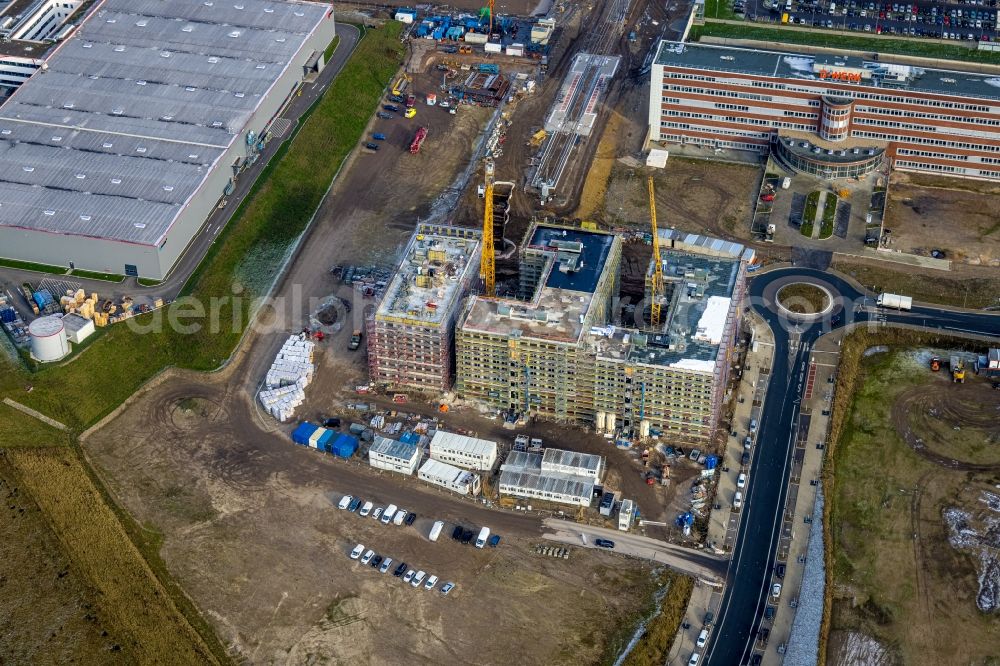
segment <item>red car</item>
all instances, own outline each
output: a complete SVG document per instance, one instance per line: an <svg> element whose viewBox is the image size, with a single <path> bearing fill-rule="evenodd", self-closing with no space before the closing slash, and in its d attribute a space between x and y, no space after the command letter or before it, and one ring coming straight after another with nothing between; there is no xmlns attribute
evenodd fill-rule
<svg viewBox="0 0 1000 666"><path fill-rule="evenodd" d="M774 201L775 197L776 196L772 193L766 193L761 195L760 199L765 202L770 202Z"/></svg>

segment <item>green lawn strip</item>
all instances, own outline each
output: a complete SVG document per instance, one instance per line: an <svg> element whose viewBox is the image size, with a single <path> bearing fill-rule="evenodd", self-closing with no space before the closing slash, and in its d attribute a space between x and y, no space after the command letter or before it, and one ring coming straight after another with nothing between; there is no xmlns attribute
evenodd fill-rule
<svg viewBox="0 0 1000 666"><path fill-rule="evenodd" d="M805 205L803 210L802 223L800 227L800 231L803 236L811 237L813 232L815 217L818 204L819 191L813 191L807 196Z"/></svg>
<svg viewBox="0 0 1000 666"><path fill-rule="evenodd" d="M22 261L10 259L0 258L0 266L15 269L32 271L57 275L63 275L68 272L68 268L38 263Z"/></svg>
<svg viewBox="0 0 1000 666"><path fill-rule="evenodd" d="M831 237L833 233L834 224L838 200L838 196L832 193L827 193L827 195L824 206L822 222L819 238L824 239Z"/></svg>
<svg viewBox="0 0 1000 666"><path fill-rule="evenodd" d="M732 0L705 0L705 19L724 19L737 20L741 18L732 11Z"/></svg>
<svg viewBox="0 0 1000 666"><path fill-rule="evenodd" d="M149 278L138 278L137 282L141 286L148 287L152 287L160 285L162 281L160 280Z"/></svg>
<svg viewBox="0 0 1000 666"><path fill-rule="evenodd" d="M180 299L171 306L113 326L84 354L68 365L44 367L32 375L0 380L0 387L17 392L17 385L30 381L34 390L16 394L15 398L79 431L103 417L164 367L177 366L205 370L216 368L231 354L247 323L253 298L263 295L279 270L280 260L307 224L344 159L354 149L386 86L401 63L403 49L398 38L402 24L390 21L380 29L369 30L342 71L299 128L294 138L282 147L184 289L184 294L194 294L207 308L210 300L232 297L234 282L243 287L237 304L230 298L217 307L219 326L212 328L205 317L199 330L181 333L165 323L172 318L189 325L192 306Z"/></svg>
<svg viewBox="0 0 1000 666"><path fill-rule="evenodd" d="M122 282L126 276L119 274L106 273L74 269L70 274L71 277L75 277L83 279L97 280L118 283Z"/></svg>
<svg viewBox="0 0 1000 666"><path fill-rule="evenodd" d="M324 62L327 63L329 62L332 56L338 47L340 42L340 37L336 36L329 46L327 48L324 55Z"/></svg>
<svg viewBox="0 0 1000 666"><path fill-rule="evenodd" d="M3 425L3 444L4 448L61 446L70 444L70 434L51 426L0 401L0 421Z"/></svg>
<svg viewBox="0 0 1000 666"><path fill-rule="evenodd" d="M957 45L941 44L930 40L878 39L832 32L819 31L811 28L797 28L779 29L749 24L736 24L716 23L709 20L706 24L691 26L690 41L697 41L704 36L735 39L747 39L778 42L791 45L806 45L905 55L931 58L995 64L1000 64L1000 52L982 51ZM706 12L706 18L712 18Z"/></svg>

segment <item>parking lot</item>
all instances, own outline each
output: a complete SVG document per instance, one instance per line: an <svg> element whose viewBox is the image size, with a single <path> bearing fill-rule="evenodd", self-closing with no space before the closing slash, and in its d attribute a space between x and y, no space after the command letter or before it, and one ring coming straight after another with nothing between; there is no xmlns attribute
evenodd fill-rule
<svg viewBox="0 0 1000 666"><path fill-rule="evenodd" d="M997 37L997 0L978 0L974 2L956 3L936 2L896 3L865 0L784 0L733 0L733 11L757 22L782 23L842 30L850 30L877 34L973 41L995 41Z"/></svg>

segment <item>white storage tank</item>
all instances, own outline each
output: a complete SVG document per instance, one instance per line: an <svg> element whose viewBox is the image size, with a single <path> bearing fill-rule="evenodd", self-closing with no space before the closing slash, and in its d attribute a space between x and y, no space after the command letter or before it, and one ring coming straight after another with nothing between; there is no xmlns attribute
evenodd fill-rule
<svg viewBox="0 0 1000 666"><path fill-rule="evenodd" d="M644 439L650 437L650 422L647 418L640 421L640 437Z"/></svg>
<svg viewBox="0 0 1000 666"><path fill-rule="evenodd" d="M33 320L29 325L30 347L32 357L41 362L57 361L69 354L69 346L65 328L61 318L56 316L45 316Z"/></svg>
<svg viewBox="0 0 1000 666"><path fill-rule="evenodd" d="M604 432L606 425L606 412L602 411L596 411L596 428L597 432Z"/></svg>
<svg viewBox="0 0 1000 666"><path fill-rule="evenodd" d="M614 432L616 425L616 414L613 412L608 412L606 418L606 426L607 432Z"/></svg>

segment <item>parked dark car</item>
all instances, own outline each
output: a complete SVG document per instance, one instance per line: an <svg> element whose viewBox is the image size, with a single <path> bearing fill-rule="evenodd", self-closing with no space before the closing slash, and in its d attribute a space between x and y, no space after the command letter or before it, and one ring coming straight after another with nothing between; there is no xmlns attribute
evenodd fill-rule
<svg viewBox="0 0 1000 666"><path fill-rule="evenodd" d="M762 644L766 645L769 639L770 630L767 628L761 628L759 635L759 639Z"/></svg>
<svg viewBox="0 0 1000 666"><path fill-rule="evenodd" d="M464 530L460 525L456 525L454 529L452 534L452 538L457 541L461 540Z"/></svg>
<svg viewBox="0 0 1000 666"><path fill-rule="evenodd" d="M391 112L396 113L398 113L400 108L395 105L391 104L387 104L383 106L383 110Z"/></svg>
<svg viewBox="0 0 1000 666"><path fill-rule="evenodd" d="M417 517L416 513L411 512L407 514L407 515L404 521L405 525L410 526L412 525Z"/></svg>
<svg viewBox="0 0 1000 666"><path fill-rule="evenodd" d="M378 118L383 119L391 119L394 117L392 114L380 111L376 114Z"/></svg>
<svg viewBox="0 0 1000 666"><path fill-rule="evenodd" d="M380 565L384 558L380 555L376 555L369 563L371 567L377 569Z"/></svg>
<svg viewBox="0 0 1000 666"><path fill-rule="evenodd" d="M760 666L762 663L762 655L759 653L755 653L752 657L750 662L751 666Z"/></svg>
<svg viewBox="0 0 1000 666"><path fill-rule="evenodd" d="M363 498L357 497L353 499L348 508L352 512L356 512L361 505L364 501Z"/></svg>
<svg viewBox="0 0 1000 666"><path fill-rule="evenodd" d="M780 579L784 578L786 571L786 566L783 562L776 565L775 572L776 577Z"/></svg>
<svg viewBox="0 0 1000 666"><path fill-rule="evenodd" d="M379 150L379 145L375 143L370 142L366 142L364 147L370 150L375 151Z"/></svg>
<svg viewBox="0 0 1000 666"><path fill-rule="evenodd" d="M749 464L750 462L750 453L748 452L743 452L741 460L741 464L745 466Z"/></svg>
<svg viewBox="0 0 1000 666"><path fill-rule="evenodd" d="M405 98L401 95L397 95L391 94L387 98L392 102L402 103L405 102Z"/></svg>
<svg viewBox="0 0 1000 666"><path fill-rule="evenodd" d="M468 544L471 542L475 535L474 531L470 529L465 529L461 536L461 544Z"/></svg>
<svg viewBox="0 0 1000 666"><path fill-rule="evenodd" d="M600 548L613 549L615 548L615 542L608 539L599 538L595 540L595 545Z"/></svg>
<svg viewBox="0 0 1000 666"><path fill-rule="evenodd" d="M765 609L764 618L768 620L772 620L775 616L776 612L776 608L772 605L768 605Z"/></svg>
<svg viewBox="0 0 1000 666"><path fill-rule="evenodd" d="M489 538L488 545L491 547L497 547L501 540L501 535L494 534Z"/></svg>
<svg viewBox="0 0 1000 666"><path fill-rule="evenodd" d="M382 141L386 140L386 138L385 134L381 133L374 133L372 137L374 140L378 141Z"/></svg>
<svg viewBox="0 0 1000 666"><path fill-rule="evenodd" d="M327 428L340 428L342 423L340 418L336 417L332 417L324 420L322 425Z"/></svg>
<svg viewBox="0 0 1000 666"><path fill-rule="evenodd" d="M396 568L393 572L394 577L400 577L406 573L408 566L405 562L401 562Z"/></svg>

